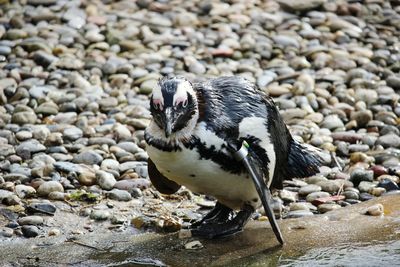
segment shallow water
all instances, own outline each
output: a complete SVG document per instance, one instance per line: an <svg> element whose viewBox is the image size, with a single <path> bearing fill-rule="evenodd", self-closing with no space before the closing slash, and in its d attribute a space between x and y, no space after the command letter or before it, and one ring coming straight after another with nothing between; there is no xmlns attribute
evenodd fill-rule
<svg viewBox="0 0 400 267"><path fill-rule="evenodd" d="M371 243L367 244L366 243L360 244L345 244L340 246L312 249L304 255L296 258L281 259L278 264L278 266L286 266L284 267L294 266L298 267L303 266L333 266L337 267L342 266L362 267L369 266L400 266L400 240L389 242L380 242L376 244Z"/></svg>
<svg viewBox="0 0 400 267"><path fill-rule="evenodd" d="M400 266L400 240L383 242L379 241L373 241L366 243L358 243L344 244L337 246L311 249L304 254L299 254L295 252L289 256L285 253L279 252L265 254L261 256L251 257L237 261L231 266L239 266L243 267L252 266L267 266L271 267L275 266L286 267L307 267L314 266L337 267L371 267Z"/></svg>

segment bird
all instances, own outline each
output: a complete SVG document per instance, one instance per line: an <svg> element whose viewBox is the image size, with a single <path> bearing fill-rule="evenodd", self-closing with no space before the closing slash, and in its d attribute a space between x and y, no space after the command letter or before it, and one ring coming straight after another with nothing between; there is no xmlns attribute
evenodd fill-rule
<svg viewBox="0 0 400 267"><path fill-rule="evenodd" d="M199 82L191 82L186 77L163 77L153 89L150 99L150 110L152 119L144 134L148 156L148 175L155 188L163 194L173 194L183 186L195 193L212 196L216 201L215 207L200 220L191 224L190 228L194 236L209 238L217 238L232 235L242 231L256 210L261 207L262 203L248 172L243 163L236 161L230 147L240 148L242 143L246 142L255 165L269 189L282 189L284 180L299 177L308 177L318 172L322 162L321 158L312 146L298 142L292 136L283 120L273 99L248 80L238 76L227 76L212 78Z"/></svg>

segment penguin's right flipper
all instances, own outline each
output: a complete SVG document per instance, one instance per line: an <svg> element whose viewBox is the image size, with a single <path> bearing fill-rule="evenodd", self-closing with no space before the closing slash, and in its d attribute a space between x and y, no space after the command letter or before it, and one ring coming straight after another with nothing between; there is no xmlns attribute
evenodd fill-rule
<svg viewBox="0 0 400 267"><path fill-rule="evenodd" d="M178 184L171 180L167 178L159 172L156 166L150 158L148 160L148 174L151 181L155 188L160 192L164 194L172 194L176 192L180 189L181 185Z"/></svg>

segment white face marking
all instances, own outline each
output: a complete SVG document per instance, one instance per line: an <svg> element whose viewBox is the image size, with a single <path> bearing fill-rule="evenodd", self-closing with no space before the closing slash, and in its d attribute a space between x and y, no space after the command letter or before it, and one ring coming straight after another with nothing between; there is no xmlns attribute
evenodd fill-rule
<svg viewBox="0 0 400 267"><path fill-rule="evenodd" d="M192 96L194 93L194 91L191 85L188 81L181 81L183 82L179 82L177 88L176 92L173 98L173 105L175 106L180 104L181 103L186 103L187 106L187 104L188 98L187 100L187 95L188 91Z"/></svg>
<svg viewBox="0 0 400 267"><path fill-rule="evenodd" d="M161 110L163 110L164 105L164 101L163 96L161 91L161 87L157 84L157 86L153 88L152 96L153 100L153 102L152 104L157 108Z"/></svg>
<svg viewBox="0 0 400 267"><path fill-rule="evenodd" d="M246 137L247 135L251 135L256 137L261 140L260 146L265 149L268 157L270 161L268 165L269 171L269 178L267 186L270 187L273 177L275 170L276 158L274 146L270 140L270 136L268 130L265 125L266 119L258 117L247 117L242 120L239 125L239 137Z"/></svg>

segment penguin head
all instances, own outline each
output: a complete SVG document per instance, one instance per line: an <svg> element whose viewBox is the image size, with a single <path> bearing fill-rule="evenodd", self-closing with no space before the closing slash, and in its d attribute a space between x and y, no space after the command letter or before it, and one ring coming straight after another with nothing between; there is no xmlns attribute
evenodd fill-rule
<svg viewBox="0 0 400 267"><path fill-rule="evenodd" d="M197 120L196 115L198 112L198 108L195 91L191 83L186 79L178 77L174 77L172 78L167 78L161 79L156 87L153 91L150 101L150 108L154 121L158 126L158 127L164 131L166 138L182 130L184 130L191 125Z"/></svg>

